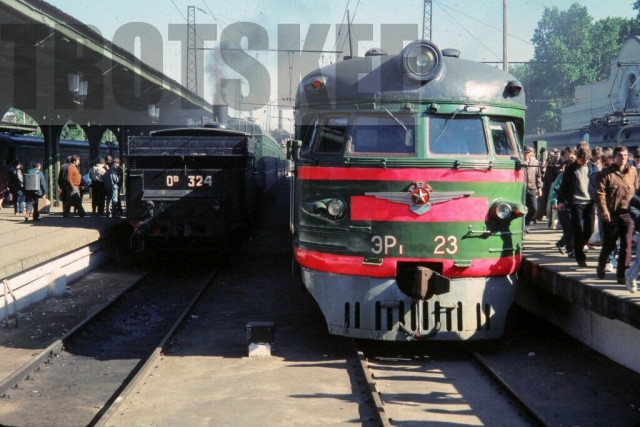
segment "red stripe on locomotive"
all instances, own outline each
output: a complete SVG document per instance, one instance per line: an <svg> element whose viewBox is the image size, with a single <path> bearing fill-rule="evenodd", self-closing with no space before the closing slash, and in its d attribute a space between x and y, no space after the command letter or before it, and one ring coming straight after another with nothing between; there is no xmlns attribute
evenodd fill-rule
<svg viewBox="0 0 640 427"><path fill-rule="evenodd" d="M443 267L442 274L450 278L501 276L513 274L517 271L522 258L521 254L505 257L486 259L473 259L470 267L458 267L454 265L455 260L448 259L382 258L382 265L369 265L363 263L364 256L339 255L324 253L296 248L295 253L296 261L307 268L337 274L377 277L395 277L398 262L406 262L441 263Z"/></svg>
<svg viewBox="0 0 640 427"><path fill-rule="evenodd" d="M396 203L370 196L353 196L350 203L351 215L351 220L358 221L437 222L449 222L464 221L485 222L488 218L489 202L487 198L467 197L454 200L449 203L433 204L426 215L418 215L410 211L408 205Z"/></svg>
<svg viewBox="0 0 640 427"><path fill-rule="evenodd" d="M352 180L375 181L405 181L414 182L418 181L477 182L495 182L514 183L523 181L523 173L519 170L465 170L446 168L373 168L351 167L330 167L298 166L297 178L301 180Z"/></svg>

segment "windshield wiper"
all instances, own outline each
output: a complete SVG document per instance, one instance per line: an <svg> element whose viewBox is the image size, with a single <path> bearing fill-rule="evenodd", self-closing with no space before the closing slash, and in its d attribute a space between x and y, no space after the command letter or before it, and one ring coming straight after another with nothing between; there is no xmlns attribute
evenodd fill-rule
<svg viewBox="0 0 640 427"><path fill-rule="evenodd" d="M411 144L407 143L411 141L411 135L408 129L403 122L398 119L392 112L388 110L385 106L381 105L380 107L386 112L387 112L392 119L398 124L402 127L405 132L405 143L404 141L405 146L409 147L410 145Z"/></svg>
<svg viewBox="0 0 640 427"><path fill-rule="evenodd" d="M450 120L453 120L460 110L460 108L457 108L453 113L451 117L445 120L445 123L441 131L436 139L430 144L434 146L435 146L437 142L444 133L448 125Z"/></svg>

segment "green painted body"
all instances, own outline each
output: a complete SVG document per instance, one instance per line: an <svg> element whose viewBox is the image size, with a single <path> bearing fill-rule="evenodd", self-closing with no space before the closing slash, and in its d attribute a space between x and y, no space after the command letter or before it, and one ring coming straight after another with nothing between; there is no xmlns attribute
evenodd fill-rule
<svg viewBox="0 0 640 427"><path fill-rule="evenodd" d="M301 213L297 222L296 246L331 253L371 256L371 238L376 235L387 236L394 236L406 247L403 256L395 251L390 256L409 258L445 258L450 259L497 258L503 255L521 254L523 219L518 217L505 226L491 220L481 221L405 222L364 220L360 221L345 220L337 223L328 223L313 216ZM315 199L338 195L347 200L371 191L402 191L407 183L379 182L338 184L327 182L306 183L296 185L296 200L303 200L310 197ZM495 199L522 200L522 186L517 184L451 183L430 184L435 189L440 190L445 188L475 191L474 197L486 198L488 207ZM448 254L434 255L435 236L451 236L457 236L459 243L459 251L454 255ZM505 239L509 239L511 244L505 245ZM495 187L493 192L485 187Z"/></svg>

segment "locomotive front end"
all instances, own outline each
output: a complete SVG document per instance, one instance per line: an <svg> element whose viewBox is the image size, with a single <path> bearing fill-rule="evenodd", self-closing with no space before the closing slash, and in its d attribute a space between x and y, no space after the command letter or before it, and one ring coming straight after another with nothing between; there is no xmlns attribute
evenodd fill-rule
<svg viewBox="0 0 640 427"><path fill-rule="evenodd" d="M253 209L257 194L257 186L255 170L255 153L257 142L252 136L238 132L203 128L199 129L178 129L157 132L151 136L132 137L129 141L127 156L127 216L138 240L181 244L193 241L221 241L243 224Z"/></svg>
<svg viewBox="0 0 640 427"><path fill-rule="evenodd" d="M518 82L511 76L487 66L460 59L451 49L443 54L431 42L419 41L409 44L398 56L357 58L315 71L302 81L297 98L297 141L292 151L296 164L292 203L292 224L295 258L300 267L304 283L319 304L331 333L368 339L401 340L425 338L452 340L497 338L502 334L507 313L515 297L518 270L522 254L523 211L522 138L524 126L524 95Z"/></svg>

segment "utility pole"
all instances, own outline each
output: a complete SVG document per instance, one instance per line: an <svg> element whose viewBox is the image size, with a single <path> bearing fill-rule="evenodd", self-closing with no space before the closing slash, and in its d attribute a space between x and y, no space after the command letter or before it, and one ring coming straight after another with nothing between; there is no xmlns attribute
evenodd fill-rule
<svg viewBox="0 0 640 427"><path fill-rule="evenodd" d="M508 57L508 21L507 4L507 0L503 0L503 70L507 73L509 68Z"/></svg>
<svg viewBox="0 0 640 427"><path fill-rule="evenodd" d="M423 19L423 24L422 39L430 41L432 37L432 0L424 0Z"/></svg>
<svg viewBox="0 0 640 427"><path fill-rule="evenodd" d="M354 57L353 56L353 51L351 33L351 24L349 10L347 10L347 18L348 34L349 42L350 54L350 58Z"/></svg>
<svg viewBox="0 0 640 427"><path fill-rule="evenodd" d="M187 35L187 89L196 94L198 94L198 90L197 83L198 79L197 72L197 60L196 31L195 8L194 6L188 6Z"/></svg>

